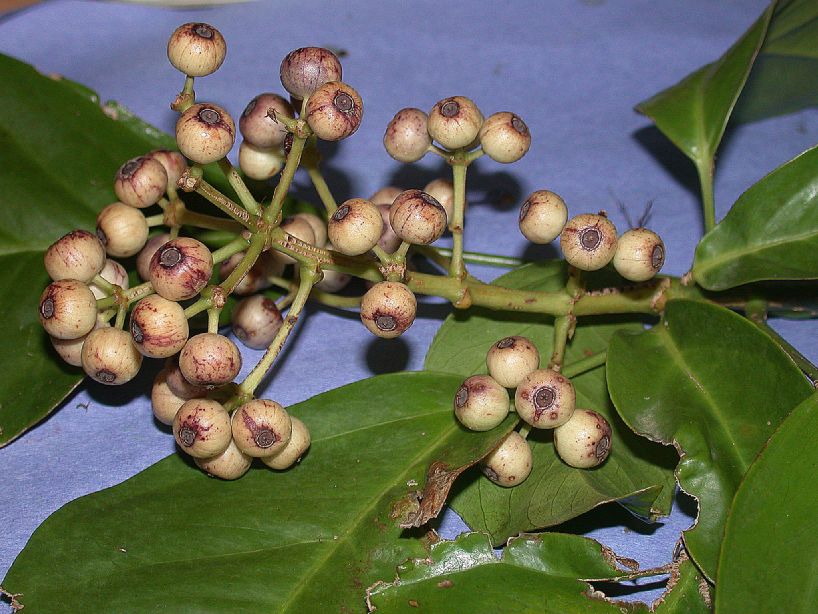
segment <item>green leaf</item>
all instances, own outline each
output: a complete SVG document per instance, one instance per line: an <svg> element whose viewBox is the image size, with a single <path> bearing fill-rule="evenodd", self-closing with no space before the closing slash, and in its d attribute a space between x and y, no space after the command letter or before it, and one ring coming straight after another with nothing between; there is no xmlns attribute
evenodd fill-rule
<svg viewBox="0 0 818 614"><path fill-rule="evenodd" d="M712 230L703 237L696 249L693 270L697 283L710 290L721 290L759 280L793 280L818 278L818 259L814 256L818 245L818 146L803 153L775 170L742 194L726 217Z"/></svg>
<svg viewBox="0 0 818 614"><path fill-rule="evenodd" d="M811 0L782 0L773 17L764 43L733 113L733 121L746 122L789 113L818 104L818 86L814 77L818 68L818 4Z"/></svg>
<svg viewBox="0 0 818 614"><path fill-rule="evenodd" d="M179 456L171 456L118 486L78 499L56 512L39 527L2 582L6 591L23 594L17 599L33 612L143 612L158 605L173 612L362 612L365 588L381 577L393 577L395 566L410 557L425 556L424 543L398 527L396 522L415 506L429 464L458 472L488 452L503 434L503 428L483 434L467 432L454 419L450 398L459 384L458 377L424 372L379 376L327 392L290 408L311 430L313 446L298 466L284 473L256 467L235 483L210 479Z"/></svg>
<svg viewBox="0 0 818 614"><path fill-rule="evenodd" d="M81 370L63 365L53 350L39 323L36 308L40 294L49 281L42 264L42 253L53 241L74 228L93 228L98 210L114 201L113 178L122 161L161 145L151 135L137 133L106 115L88 90L70 81L43 76L27 65L0 54L0 148L0 267L5 273L4 289L0 297L0 354L25 358L25 369L0 369L0 445L5 445L52 411L82 380Z"/></svg>
<svg viewBox="0 0 818 614"><path fill-rule="evenodd" d="M557 457L550 431L533 429L528 438L534 457L532 473L526 481L512 489L497 486L474 472L471 480L457 487L450 504L472 528L490 533L495 545L518 533L561 523L606 502L618 501L641 516L649 518L669 514L675 483L671 470L678 460L674 452L634 435L617 417L608 398L603 367L572 378L577 392L577 405L601 412L611 422L614 432L613 452L602 466L590 471L570 468ZM506 335L524 335L537 345L544 363L552 353L553 318L533 314L494 312L484 309L473 308L449 316L439 330L426 357L426 369L456 373L462 377L485 372L485 356L491 345ZM565 365L606 349L610 339L617 330L641 331L642 324L625 320L596 318L580 323L566 353ZM527 265L498 278L495 282L511 288L556 291L564 287L566 271L561 260ZM591 285L597 286L608 281L598 275L590 275Z"/></svg>
<svg viewBox="0 0 818 614"><path fill-rule="evenodd" d="M758 452L789 411L808 396L812 388L792 361L771 339L744 318L724 308L703 302L677 300L668 302L663 322L649 331L637 333L624 331L612 339L608 355L608 387L618 412L631 428L651 439L675 445L682 456L676 471L681 488L698 499L699 513L696 526L685 533L685 543L693 559L710 580L714 580L725 521L734 494L744 474Z"/></svg>
<svg viewBox="0 0 818 614"><path fill-rule="evenodd" d="M404 612L437 612L487 614L502 612L541 614L576 612L600 614L649 611L643 604L612 603L592 595L587 580L617 579L633 570L623 567L614 554L593 540L567 534L547 533L535 536L526 535L510 540L500 559L496 558L487 535L476 533L461 535L456 541L435 543L428 558L409 561L399 568L398 578L392 583L379 583L369 591L370 611L391 613Z"/></svg>
<svg viewBox="0 0 818 614"><path fill-rule="evenodd" d="M712 598L710 586L693 562L692 563L683 550L681 556L672 566L671 575L664 594L652 607L652 611L656 614L708 614L712 612Z"/></svg>
<svg viewBox="0 0 818 614"><path fill-rule="evenodd" d="M716 596L716 612L723 614L757 612L814 613L818 601L815 554L818 550L818 536L813 525L818 504L818 494L814 483L818 465L818 450L814 435L818 430L818 396L814 395L793 410L773 436L749 469L735 496L725 530L725 536L718 571L718 590Z"/></svg>
<svg viewBox="0 0 818 614"><path fill-rule="evenodd" d="M686 155L698 165L710 164L721 140L732 110L744 85L754 61L763 41L775 6L775 1L739 40L723 55L716 61L697 70L675 85L638 104L636 110L650 117L659 129Z"/></svg>

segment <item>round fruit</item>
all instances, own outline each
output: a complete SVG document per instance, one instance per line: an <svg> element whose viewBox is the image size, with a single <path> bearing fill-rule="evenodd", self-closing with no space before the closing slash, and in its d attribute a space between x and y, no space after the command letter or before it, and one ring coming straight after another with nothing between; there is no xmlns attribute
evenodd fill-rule
<svg viewBox="0 0 818 614"><path fill-rule="evenodd" d="M200 164L206 164L214 162L226 156L232 148L235 138L235 125L229 114L218 105L208 103L206 104L195 104L182 113L177 121L175 130L177 143L182 154L191 160Z"/></svg>
<svg viewBox="0 0 818 614"><path fill-rule="evenodd" d="M220 454L227 449L231 441L230 416L223 406L213 399L190 399L181 406L173 420L172 427L173 433L177 443L184 452L196 458L210 458Z"/></svg>
<svg viewBox="0 0 818 614"><path fill-rule="evenodd" d="M340 81L342 77L342 69L341 64L336 55L327 49L316 47L303 47L290 52L283 60L280 67L280 77L282 85L295 98L301 100L310 96L317 88L325 83L333 81Z"/></svg>
<svg viewBox="0 0 818 614"><path fill-rule="evenodd" d="M339 81L332 81L322 85L308 98L305 114L305 118L308 124L318 138L328 141L338 141L351 135L360 127L363 111L363 104L360 96L357 91L348 85Z"/></svg>
<svg viewBox="0 0 818 614"><path fill-rule="evenodd" d="M558 237L562 231L568 219L568 210L563 200L559 195L547 190L540 190L531 194L521 206L519 218L519 227L523 235L530 241L537 244L545 244L549 243Z"/></svg>
<svg viewBox="0 0 818 614"><path fill-rule="evenodd" d="M368 330L377 336L384 338L393 338L399 336L411 326L415 319L417 304L415 296L407 286L398 282L383 281L376 284L366 292L361 303L360 317Z"/></svg>
<svg viewBox="0 0 818 614"><path fill-rule="evenodd" d="M64 279L53 282L45 289L40 298L39 309L40 321L45 330L50 336L60 339L76 339L89 333L94 327L97 321L97 313L96 300L90 288L85 284L79 281L68 279Z"/></svg>
<svg viewBox="0 0 818 614"><path fill-rule="evenodd" d="M195 239L186 237L179 237L169 241L157 249L151 258L149 278L156 292L162 297L172 301L179 301L193 298L205 287L211 278L213 263L212 254L204 244Z"/></svg>
<svg viewBox="0 0 818 614"><path fill-rule="evenodd" d="M504 487L513 487L523 482L530 474L533 464L533 456L528 442L517 431L512 431L493 452L481 461L481 468L484 474L494 483Z"/></svg>
<svg viewBox="0 0 818 614"><path fill-rule="evenodd" d="M263 349L269 346L275 337L283 322L281 313L273 300L263 295L254 295L244 299L237 304L232 313L232 321L233 333L245 346L255 349Z"/></svg>
<svg viewBox="0 0 818 614"><path fill-rule="evenodd" d="M264 149L281 148L287 133L287 129L282 122L274 120L270 114L272 110L277 117L294 118L294 111L289 101L274 93L262 93L251 100L243 111L239 121L239 129L246 142L256 148Z"/></svg>
<svg viewBox="0 0 818 614"><path fill-rule="evenodd" d="M510 336L502 339L493 344L487 354L486 362L489 373L498 383L507 388L516 388L526 375L539 367L540 356L536 346L527 338L520 336Z"/></svg>
<svg viewBox="0 0 818 614"><path fill-rule="evenodd" d="M427 127L430 137L446 148L452 150L465 148L473 144L478 135L483 122L483 116L473 101L463 96L455 96L438 101L428 115Z"/></svg>
<svg viewBox="0 0 818 614"><path fill-rule="evenodd" d="M569 421L554 430L554 442L557 453L566 464L576 468L590 468L600 465L607 457L610 452L612 431L609 423L603 416L591 410L577 409Z"/></svg>
<svg viewBox="0 0 818 614"><path fill-rule="evenodd" d="M538 369L527 374L518 385L515 396L515 408L520 418L535 428L555 428L567 422L574 412L576 403L576 396L574 388L570 380L559 373L550 369Z"/></svg>
<svg viewBox="0 0 818 614"><path fill-rule="evenodd" d="M512 163L522 158L527 152L531 143L531 136L526 123L514 113L506 112L493 113L487 118L480 129L479 138L484 153L494 160L501 163Z"/></svg>
<svg viewBox="0 0 818 614"><path fill-rule="evenodd" d="M195 385L209 387L219 386L233 381L240 371L242 363L241 355L235 344L225 336L214 333L201 333L190 338L181 351L179 359L180 370L187 381Z"/></svg>
<svg viewBox="0 0 818 614"><path fill-rule="evenodd" d="M360 198L354 198L346 201L339 206L329 220L328 225L328 237L337 251L347 255L358 255L368 252L377 244L381 236L383 228L383 219L380 211L374 204L367 200Z"/></svg>
<svg viewBox="0 0 818 614"><path fill-rule="evenodd" d="M179 303L168 300L159 295L150 295L139 301L131 312L130 330L133 341L139 352L145 356L153 358L167 358L179 352L184 346L187 341L189 333L188 322L183 308Z"/></svg>
<svg viewBox="0 0 818 614"><path fill-rule="evenodd" d="M147 156L140 156L124 163L119 169L115 177L114 190L118 200L127 205L138 208L145 208L157 203L167 190L168 178L165 168L157 159Z"/></svg>
<svg viewBox="0 0 818 614"><path fill-rule="evenodd" d="M410 163L420 160L427 152L431 144L431 139L427 127L427 115L419 109L413 108L404 108L398 112L388 124L383 139L384 146L388 154L395 160L405 163Z"/></svg>
<svg viewBox="0 0 818 614"><path fill-rule="evenodd" d="M580 270L591 271L600 269L610 262L614 255L617 243L616 228L604 215L588 214L580 214L569 220L560 234L560 244L566 261Z"/></svg>
<svg viewBox="0 0 818 614"><path fill-rule="evenodd" d="M214 72L220 67L226 57L226 43L220 32L211 25L203 23L188 23L179 27L174 31L169 40L167 50L168 59L173 66L184 74L192 77L205 76Z"/></svg>
<svg viewBox="0 0 818 614"><path fill-rule="evenodd" d="M242 477L249 469L252 463L252 458L241 452L232 440L226 450L218 455L206 458L195 458L194 461L199 468L211 476L226 480L233 480Z"/></svg>
<svg viewBox="0 0 818 614"><path fill-rule="evenodd" d="M292 422L290 416L281 405L271 400L255 399L238 408L232 417L232 435L237 446L243 453L255 458L274 456L284 450L291 438L292 428Z"/></svg>
<svg viewBox="0 0 818 614"><path fill-rule="evenodd" d="M665 249L663 241L657 234L645 228L637 228L626 231L619 237L613 261L614 268L627 280L637 282L642 282L653 278L662 268L665 258Z"/></svg>
<svg viewBox="0 0 818 614"><path fill-rule="evenodd" d="M510 401L507 390L489 375L475 375L466 379L458 390L454 398L454 407L455 415L463 426L474 431L485 431L490 430L499 425L509 413Z"/></svg>
<svg viewBox="0 0 818 614"><path fill-rule="evenodd" d="M121 385L133 379L138 373L142 363L142 356L134 346L128 333L120 329L108 327L94 329L87 337L82 347L82 365L86 374L96 381L108 385Z"/></svg>
<svg viewBox="0 0 818 614"><path fill-rule="evenodd" d="M147 221L143 213L139 209L117 202L105 207L97 216L96 235L105 248L108 255L115 257L128 257L134 255L142 249L147 241L149 229Z"/></svg>
<svg viewBox="0 0 818 614"><path fill-rule="evenodd" d="M292 430L291 437L284 449L273 456L262 457L261 459L264 464L273 469L280 470L286 469L298 462L309 447L311 442L310 432L304 423L297 418L291 416Z"/></svg>
<svg viewBox="0 0 818 614"><path fill-rule="evenodd" d="M390 209L390 224L397 236L408 243L426 245L434 242L442 235L447 226L447 215L445 209L431 196L420 190L415 189L402 192L395 200Z"/></svg>
<svg viewBox="0 0 818 614"><path fill-rule="evenodd" d="M53 281L71 279L86 283L90 282L94 277L102 271L106 261L105 248L95 235L87 231L78 229L70 232L52 244L45 252L44 263L46 271Z"/></svg>

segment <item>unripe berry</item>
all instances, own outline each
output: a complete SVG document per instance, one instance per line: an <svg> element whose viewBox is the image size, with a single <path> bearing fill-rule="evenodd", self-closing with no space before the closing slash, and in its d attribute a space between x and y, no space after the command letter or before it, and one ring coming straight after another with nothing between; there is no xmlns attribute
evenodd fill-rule
<svg viewBox="0 0 818 614"><path fill-rule="evenodd" d="M302 421L295 417L291 417L292 431L290 439L284 449L273 456L260 458L264 464L273 469L280 470L287 469L299 461L310 445L311 439L309 431Z"/></svg>
<svg viewBox="0 0 818 614"><path fill-rule="evenodd" d="M82 347L87 336L85 335L74 339L60 339L50 336L49 338L54 349L63 361L68 364L77 367L82 367ZM97 322L96 327L108 326L108 324Z"/></svg>
<svg viewBox="0 0 818 614"><path fill-rule="evenodd" d="M308 98L305 114L305 118L308 124L318 138L327 141L338 141L351 135L360 127L363 111L363 104L360 96L356 90L343 82L333 81L322 85Z"/></svg>
<svg viewBox="0 0 818 614"><path fill-rule="evenodd" d="M205 287L211 278L213 264L212 255L204 244L195 239L186 237L179 237L166 243L158 249L151 258L149 278L156 292L162 297L172 301L178 301L193 298Z"/></svg>
<svg viewBox="0 0 818 614"><path fill-rule="evenodd" d="M151 236L137 256L136 263L136 268L140 278L146 281L150 281L150 263L154 253L161 247L170 240L170 234L166 233Z"/></svg>
<svg viewBox="0 0 818 614"><path fill-rule="evenodd" d="M169 390L178 397L187 400L194 398L203 398L207 396L209 391L208 387L190 383L184 376L179 366L178 357L174 357L167 360L165 365L166 375L166 380Z"/></svg>
<svg viewBox="0 0 818 614"><path fill-rule="evenodd" d="M72 279L87 283L91 281L103 268L105 264L105 248L95 235L87 231L78 229L70 232L52 244L46 251L44 257L44 263L46 271L52 280Z"/></svg>
<svg viewBox="0 0 818 614"><path fill-rule="evenodd" d="M519 227L523 235L530 241L536 244L545 244L549 243L558 237L562 231L568 219L568 210L563 200L559 195L547 190L540 190L532 193L521 206L519 218Z"/></svg>
<svg viewBox="0 0 818 614"><path fill-rule="evenodd" d="M206 164L214 162L226 156L233 146L235 138L235 125L228 112L216 104L195 104L182 113L177 121L175 130L177 143L180 150L187 158L201 164Z"/></svg>
<svg viewBox="0 0 818 614"><path fill-rule="evenodd" d="M294 118L294 111L290 103L282 97L274 93L262 93L251 100L244 110L240 118L239 127L241 133L247 143L261 149L282 148L287 133L287 129L282 122L274 120L270 115L271 110L278 116L289 118Z"/></svg>
<svg viewBox="0 0 818 614"><path fill-rule="evenodd" d="M535 345L527 338L520 336L508 336L494 343L487 353L486 362L489 373L499 384L507 388L516 388L525 376L539 367L540 355Z"/></svg>
<svg viewBox="0 0 818 614"><path fill-rule="evenodd" d="M330 269L323 269L322 271L323 275L322 280L315 284L315 288L325 292L334 293L339 291L348 285L351 280L351 276L342 272ZM331 244L328 244L327 249L332 249Z"/></svg>
<svg viewBox="0 0 818 614"><path fill-rule="evenodd" d="M267 278L267 264L269 260L263 252L249 270L248 270L235 287L233 293L238 296L245 296L253 294L271 285ZM221 264L219 270L219 276L223 283L246 255L244 251L233 255Z"/></svg>
<svg viewBox="0 0 818 614"><path fill-rule="evenodd" d="M433 197L444 209L447 216L447 220L451 220L454 208L454 191L452 181L442 178L431 180L423 189L423 191Z"/></svg>
<svg viewBox="0 0 818 614"><path fill-rule="evenodd" d="M130 331L135 345L140 353L150 358L167 358L179 352L187 341L189 333L188 321L180 304L166 299L158 295L150 295L139 301L132 312L130 322Z"/></svg>
<svg viewBox="0 0 818 614"><path fill-rule="evenodd" d="M80 281L66 279L53 282L45 289L40 298L39 309L40 322L48 334L59 339L76 339L89 333L94 327L97 321L96 299L88 286Z"/></svg>
<svg viewBox="0 0 818 614"><path fill-rule="evenodd" d="M533 371L526 375L518 385L515 396L515 408L520 418L535 428L545 429L558 427L568 421L574 412L576 403L576 395L575 390L570 380L554 370L547 369Z"/></svg>
<svg viewBox="0 0 818 614"><path fill-rule="evenodd" d="M226 54L226 43L220 32L211 25L203 23L188 23L179 27L174 31L169 40L167 50L168 59L175 68L186 75L196 77L209 75L217 70L224 61Z"/></svg>
<svg viewBox="0 0 818 614"><path fill-rule="evenodd" d="M617 240L615 226L604 215L586 214L580 214L569 220L560 234L560 244L566 261L580 270L591 271L600 269L609 263L613 257L616 250Z"/></svg>
<svg viewBox="0 0 818 614"><path fill-rule="evenodd" d="M504 487L514 487L526 480L530 474L533 464L533 456L528 442L517 431L512 431L497 448L481 461L481 468L484 474L494 483Z"/></svg>
<svg viewBox="0 0 818 614"><path fill-rule="evenodd" d="M155 204L166 193L168 182L167 173L162 163L152 157L140 156L124 163L119 169L115 177L114 190L118 200L127 205L138 208L145 208Z"/></svg>
<svg viewBox="0 0 818 614"><path fill-rule="evenodd" d="M289 415L281 405L271 400L256 399L246 403L237 409L232 418L232 436L238 448L247 455L256 458L275 455L284 450L291 437L292 429L292 423Z"/></svg>
<svg viewBox="0 0 818 614"><path fill-rule="evenodd" d="M662 268L665 258L665 249L663 241L657 234L645 228L636 228L627 231L619 237L615 254L613 260L614 267L621 276L630 281L643 282L653 278Z"/></svg>
<svg viewBox="0 0 818 614"><path fill-rule="evenodd" d="M520 159L527 153L531 143L531 136L526 123L514 113L506 112L499 112L491 115L487 118L481 128L479 133L480 143L485 154L494 160L501 163L511 163Z"/></svg>
<svg viewBox="0 0 818 614"><path fill-rule="evenodd" d="M230 339L216 333L201 333L190 338L181 351L179 358L179 367L184 377L191 383L195 385L210 387L219 386L233 381L240 371L242 363L241 355L235 344Z"/></svg>
<svg viewBox="0 0 818 614"><path fill-rule="evenodd" d="M316 214L305 212L298 212L291 217L306 221L310 226L313 231L315 239L313 244L317 246L322 246L327 242L328 234L327 222Z"/></svg>
<svg viewBox="0 0 818 614"><path fill-rule="evenodd" d="M205 399L190 399L181 406L173 420L172 427L175 440L183 451L196 458L210 458L220 454L228 448L231 439L230 416L223 406L215 400Z"/></svg>
<svg viewBox="0 0 818 614"><path fill-rule="evenodd" d="M154 159L161 163L165 169L167 176L168 185L176 187L178 181L182 175L188 168L187 162L184 157L179 152L162 149L157 149L146 154L146 157Z"/></svg>
<svg viewBox="0 0 818 614"><path fill-rule="evenodd" d="M416 314L417 304L415 296L407 286L397 282L384 281L376 284L366 292L362 299L360 316L367 329L377 336L384 338L394 338L406 331L413 324Z"/></svg>
<svg viewBox="0 0 818 614"><path fill-rule="evenodd" d="M118 286L124 290L129 289L129 281L127 272L123 266L110 258L106 260L105 265L99 275L104 279L110 283ZM88 285L97 300L109 294L93 282Z"/></svg>
<svg viewBox="0 0 818 614"><path fill-rule="evenodd" d="M330 218L328 222L328 236L336 250L347 255L358 255L368 252L377 244L381 236L383 228L383 221L381 213L375 205L369 201L361 198L353 198L342 203Z"/></svg>
<svg viewBox="0 0 818 614"><path fill-rule="evenodd" d="M340 81L342 77L342 69L341 64L337 56L327 49L316 47L303 47L290 52L283 60L280 67L280 77L282 85L292 96L300 100L309 97L320 86L327 82Z"/></svg>
<svg viewBox="0 0 818 614"><path fill-rule="evenodd" d="M171 368L167 366L158 373L154 380L151 391L151 401L153 414L158 421L164 424L171 425L177 412L187 399L177 396L170 388L167 382L168 374Z"/></svg>
<svg viewBox="0 0 818 614"><path fill-rule="evenodd" d="M245 346L255 349L264 349L272 342L283 322L282 316L274 301L268 297L261 295L254 295L241 300L232 311L232 321L233 333Z"/></svg>
<svg viewBox="0 0 818 614"><path fill-rule="evenodd" d="M447 215L445 210L434 198L420 190L406 190L398 196L390 208L390 224L398 237L409 243L425 245L436 241L443 233L447 226Z"/></svg>
<svg viewBox="0 0 818 614"><path fill-rule="evenodd" d="M598 466L606 459L610 451L612 430L607 420L601 415L591 410L577 409L569 421L554 430L555 449L562 460L570 466L583 469Z"/></svg>
<svg viewBox="0 0 818 614"><path fill-rule="evenodd" d="M391 206L391 201L390 204L380 204L376 205L381 215L383 223L382 232L377 244L387 253L391 254L397 250L401 243L401 239L397 235L389 222Z"/></svg>
<svg viewBox="0 0 818 614"><path fill-rule="evenodd" d="M136 376L142 364L142 356L134 346L128 333L120 329L108 327L94 329L87 337L82 347L82 367L86 374L97 382L108 385L120 385L128 382Z"/></svg>
<svg viewBox="0 0 818 614"><path fill-rule="evenodd" d="M454 398L454 412L460 423L467 428L474 431L485 431L490 430L499 425L509 413L510 401L507 390L489 375L475 375L466 379L458 390Z"/></svg>
<svg viewBox="0 0 818 614"><path fill-rule="evenodd" d="M212 477L216 477L226 480L233 480L242 477L249 469L252 463L252 458L241 452L232 440L226 450L220 454L209 458L195 458L194 461L199 468Z"/></svg>
<svg viewBox="0 0 818 614"><path fill-rule="evenodd" d="M431 144L431 139L427 127L427 114L416 108L404 108L398 112L388 124L383 139L384 146L388 154L395 160L405 163L410 163L420 160L427 152Z"/></svg>
<svg viewBox="0 0 818 614"><path fill-rule="evenodd" d="M440 100L430 111L427 122L428 132L432 139L448 149L452 150L464 148L473 144L478 135L483 122L483 116L473 101L463 96L456 96Z"/></svg>
<svg viewBox="0 0 818 614"><path fill-rule="evenodd" d="M391 206L397 196L404 191L403 189L395 186L387 186L378 190L368 199L376 205L384 205Z"/></svg>
<svg viewBox="0 0 818 614"><path fill-rule="evenodd" d="M117 201L105 207L97 216L96 234L100 241L105 247L107 254L114 257L126 257L134 255L142 249L147 241L149 229L147 220L140 210Z"/></svg>
<svg viewBox="0 0 818 614"><path fill-rule="evenodd" d="M240 146L238 159L240 168L245 175L251 179L262 181L266 180L274 176L281 171L285 163L283 152L279 149L267 149L257 147L245 141Z"/></svg>

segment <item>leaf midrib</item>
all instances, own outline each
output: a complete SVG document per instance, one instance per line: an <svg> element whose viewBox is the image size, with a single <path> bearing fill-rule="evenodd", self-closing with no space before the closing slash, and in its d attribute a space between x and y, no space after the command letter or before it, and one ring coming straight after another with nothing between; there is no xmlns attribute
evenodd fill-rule
<svg viewBox="0 0 818 614"><path fill-rule="evenodd" d="M785 238L761 242L745 248L735 249L723 252L715 257L710 257L703 260L704 264L695 268L700 272L706 272L715 267L727 261L750 255L767 251L788 243L813 239L818 239L818 229L812 231L791 235Z"/></svg>

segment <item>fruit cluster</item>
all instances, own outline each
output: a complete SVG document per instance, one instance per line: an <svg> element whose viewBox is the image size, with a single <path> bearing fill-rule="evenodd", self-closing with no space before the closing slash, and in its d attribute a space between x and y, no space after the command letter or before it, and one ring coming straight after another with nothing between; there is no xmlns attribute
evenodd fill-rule
<svg viewBox="0 0 818 614"><path fill-rule="evenodd" d="M535 345L527 338L520 336L510 336L497 341L488 351L486 359L488 374L473 375L463 382L454 397L454 413L461 424L472 431L488 431L500 425L513 408L508 389L515 389L513 409L526 426L518 432L512 431L482 463L483 472L495 483L507 487L519 485L528 477L532 468L532 453L526 439L529 428L553 429L555 448L561 459L572 467L585 469L597 466L606 460L611 448L611 428L606 419L596 412L576 408L576 394L572 383L555 368L540 369L540 355Z"/></svg>
<svg viewBox="0 0 818 614"><path fill-rule="evenodd" d="M290 98L266 91L252 99L239 118L239 173L226 158L236 142L236 122L222 106L195 100L194 79L215 72L226 58L223 36L209 24L189 23L178 28L167 43L170 62L185 75L184 87L171 105L179 114L175 134L180 153L159 149L125 162L116 174L113 189L118 200L100 211L95 233L76 229L55 242L45 253L45 268L53 281L42 294L39 307L40 319L60 357L104 385L122 384L136 377L144 357L166 360L150 395L156 419L171 426L177 443L205 472L228 480L242 476L256 457L275 470L293 465L310 446L309 429L274 401L256 399L254 392L282 349L309 296L336 306L359 306L362 323L378 337L395 338L411 327L417 312L416 291L444 296L462 309L476 302L499 309L514 304L514 290L504 289L502 306L491 297L502 290L475 280L466 271L463 243L466 168L482 155L507 164L525 156L532 141L527 125L515 113L499 112L485 118L473 100L462 96L443 98L428 113L405 107L389 122L383 140L387 153L400 162L415 162L428 153L442 157L452 168L452 181L437 178L422 189L383 188L370 197L335 202L319 171L318 140L336 141L352 135L360 126L364 105L356 90L342 81L342 66L332 51L311 47L294 50L280 64L280 79ZM507 389L516 389L514 408L528 428L554 428L558 454L572 466L594 466L606 459L611 429L599 414L576 409L572 383L560 374L561 354L557 352L546 369L540 369L537 349L523 337L509 337L492 346L487 359L489 374L469 377L454 397L459 421L472 430L488 430L500 424L511 409ZM566 260L576 273L612 265L627 280L641 283L654 277L665 260L660 237L641 227L620 235L604 214L569 217L564 201L551 191L534 192L521 207L519 226L525 236L538 244L559 238ZM501 485L520 483L530 471L530 451L522 430L511 434L485 462L486 472ZM284 215L284 201L299 164L306 168L325 209ZM244 297L232 310L232 333L247 347L267 350L248 376L236 384L243 362L237 345L219 330L219 317L230 294ZM583 294L579 286L574 294L543 295L558 321L562 350L576 320L570 310ZM266 180L281 174L269 204L257 201L243 179ZM195 192L228 216L213 216L187 209L179 192ZM412 272L410 256L417 251L447 270L447 276ZM179 234L190 228L225 231L233 238L211 250L197 233ZM217 164L238 203L205 180L203 166ZM371 284L362 297L337 296L354 274ZM453 245L450 257L429 247L449 230ZM126 268L115 259L131 259L142 282L131 288ZM207 330L197 332L190 319L206 311ZM274 285L287 293L277 301L261 292ZM150 234L158 226L169 231Z"/></svg>

